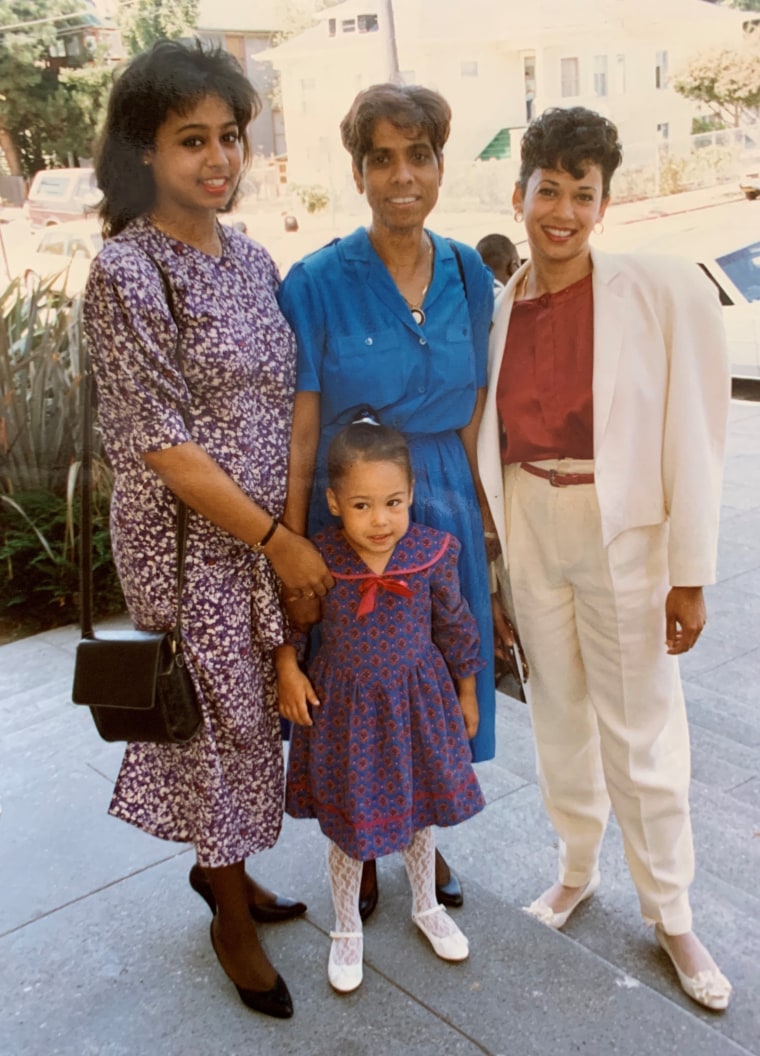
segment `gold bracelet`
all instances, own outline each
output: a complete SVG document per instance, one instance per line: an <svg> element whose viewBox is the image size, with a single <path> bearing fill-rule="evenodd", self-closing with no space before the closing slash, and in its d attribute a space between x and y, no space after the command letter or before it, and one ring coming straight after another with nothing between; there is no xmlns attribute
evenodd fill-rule
<svg viewBox="0 0 760 1056"><path fill-rule="evenodd" d="M270 541L279 525L279 520L273 516L271 525L260 541L252 544L252 548L257 551L261 551L265 545Z"/></svg>

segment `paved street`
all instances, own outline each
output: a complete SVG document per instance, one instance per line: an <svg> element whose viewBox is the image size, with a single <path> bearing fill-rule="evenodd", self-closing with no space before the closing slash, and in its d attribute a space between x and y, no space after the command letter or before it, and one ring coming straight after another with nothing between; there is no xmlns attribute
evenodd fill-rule
<svg viewBox="0 0 760 1056"><path fill-rule="evenodd" d="M526 707L505 697L498 711L498 757L477 769L490 805L478 818L440 835L441 845L463 878L467 901L456 917L471 942L471 959L457 966L441 963L410 922L410 896L399 856L380 862L381 905L367 927L365 983L354 995L339 997L325 978L331 916L323 840L315 823L287 819L278 845L251 864L259 879L309 902L306 919L264 929L267 949L292 990L297 1012L292 1020L278 1023L245 1010L209 948L207 907L187 885L192 850L158 841L107 816L106 809L122 749L99 742L88 713L68 703L77 629L62 629L0 647L0 891L0 1051L6 1056L366 1056L483 1056L723 1056L760 1053L760 717L757 708L760 653L760 403L733 403L725 486L719 583L708 592L709 622L702 641L683 663L693 742L693 817L699 863L693 896L697 928L735 985L735 1001L724 1016L703 1011L680 992L671 966L642 923L614 824L604 845L602 887L558 935L519 911L553 879L556 846L540 805Z"/></svg>

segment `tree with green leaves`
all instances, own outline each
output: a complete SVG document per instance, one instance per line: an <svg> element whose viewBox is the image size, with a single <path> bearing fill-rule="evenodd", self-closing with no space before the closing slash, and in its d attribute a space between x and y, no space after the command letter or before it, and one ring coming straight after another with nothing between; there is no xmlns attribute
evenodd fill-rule
<svg viewBox="0 0 760 1056"><path fill-rule="evenodd" d="M134 0L130 3L120 5L119 9L118 20L125 46L130 55L134 55L148 48L159 39L177 39L192 35L197 23L199 0Z"/></svg>
<svg viewBox="0 0 760 1056"><path fill-rule="evenodd" d="M95 136L110 81L110 69L98 61L100 56L88 53L70 69L59 70L50 60L62 29L81 25L82 5L81 0L0 0L0 149L4 152L7 170L13 175L30 175L39 169L53 165L68 165L92 156Z"/></svg>
<svg viewBox="0 0 760 1056"><path fill-rule="evenodd" d="M674 78L672 83L675 90L684 97L701 102L724 127L738 127L749 118L754 118L760 105L760 34L752 33L738 48L722 47L696 54Z"/></svg>

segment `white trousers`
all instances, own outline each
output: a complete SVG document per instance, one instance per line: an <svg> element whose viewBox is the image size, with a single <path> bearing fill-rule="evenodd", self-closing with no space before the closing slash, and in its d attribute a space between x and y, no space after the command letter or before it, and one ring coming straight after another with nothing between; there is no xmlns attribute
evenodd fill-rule
<svg viewBox="0 0 760 1056"><path fill-rule="evenodd" d="M559 488L514 466L505 468L505 494L510 580L518 628L530 667L529 695L537 755L538 776L546 808L560 840L559 880L568 886L581 886L589 880L597 864L611 803L622 831L627 859L645 921L662 923L668 933L679 934L692 929L688 890L693 877L694 859L689 809L690 753L686 714L677 661L665 649L665 601L668 589L666 524L624 531L606 550L602 545L599 509L594 484ZM593 463L566 459L539 463L543 467L572 472L593 471Z"/></svg>

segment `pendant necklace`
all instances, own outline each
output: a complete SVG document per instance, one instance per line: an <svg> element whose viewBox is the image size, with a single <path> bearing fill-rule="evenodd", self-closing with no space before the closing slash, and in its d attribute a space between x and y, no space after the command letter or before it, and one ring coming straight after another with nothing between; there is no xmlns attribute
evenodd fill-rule
<svg viewBox="0 0 760 1056"><path fill-rule="evenodd" d="M432 259L433 246L432 241L428 235L428 251L429 271L428 278L421 292L418 304L412 304L405 296L404 299L416 324L420 327L424 326L426 319L426 315L422 307L427 292L431 283L433 270Z"/></svg>

